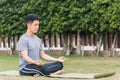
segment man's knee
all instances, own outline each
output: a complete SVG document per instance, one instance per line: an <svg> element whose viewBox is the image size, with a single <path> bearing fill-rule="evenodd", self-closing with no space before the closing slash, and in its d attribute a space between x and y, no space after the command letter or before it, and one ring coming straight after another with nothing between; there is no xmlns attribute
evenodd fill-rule
<svg viewBox="0 0 120 80"><path fill-rule="evenodd" d="M57 62L58 67L59 65L59 70L63 69L63 63L61 62Z"/></svg>

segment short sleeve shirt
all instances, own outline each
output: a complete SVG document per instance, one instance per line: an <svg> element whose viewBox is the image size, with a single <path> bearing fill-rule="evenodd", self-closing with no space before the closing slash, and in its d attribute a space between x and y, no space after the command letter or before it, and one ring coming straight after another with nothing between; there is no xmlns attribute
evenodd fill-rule
<svg viewBox="0 0 120 80"><path fill-rule="evenodd" d="M22 35L18 42L18 46L19 56L19 70L20 70L28 64L30 63L25 62L21 56L21 51L24 51L22 50L27 51L28 51L28 56L32 59L36 61L36 60L40 60L40 53L43 49L42 46L42 42L40 38L35 35L33 36L32 37L26 34Z"/></svg>

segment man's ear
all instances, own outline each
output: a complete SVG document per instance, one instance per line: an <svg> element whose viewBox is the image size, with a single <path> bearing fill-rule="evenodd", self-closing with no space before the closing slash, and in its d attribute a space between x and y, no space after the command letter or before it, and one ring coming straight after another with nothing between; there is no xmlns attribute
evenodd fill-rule
<svg viewBox="0 0 120 80"><path fill-rule="evenodd" d="M31 25L31 23L29 21L27 24L27 27L30 27Z"/></svg>

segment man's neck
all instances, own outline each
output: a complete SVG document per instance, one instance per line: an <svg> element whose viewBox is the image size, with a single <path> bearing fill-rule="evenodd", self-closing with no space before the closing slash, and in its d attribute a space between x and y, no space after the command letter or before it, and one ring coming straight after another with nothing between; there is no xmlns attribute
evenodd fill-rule
<svg viewBox="0 0 120 80"><path fill-rule="evenodd" d="M32 37L34 36L34 33L31 32L27 30L26 34Z"/></svg>

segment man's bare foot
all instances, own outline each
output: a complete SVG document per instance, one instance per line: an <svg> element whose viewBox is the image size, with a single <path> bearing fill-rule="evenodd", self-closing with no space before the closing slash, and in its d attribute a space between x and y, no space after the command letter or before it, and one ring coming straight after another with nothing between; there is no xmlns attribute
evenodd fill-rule
<svg viewBox="0 0 120 80"><path fill-rule="evenodd" d="M39 77L41 75L37 73L37 74L32 75L35 77Z"/></svg>
<svg viewBox="0 0 120 80"><path fill-rule="evenodd" d="M51 74L57 75L62 74L66 71L62 70L59 70L53 73Z"/></svg>

